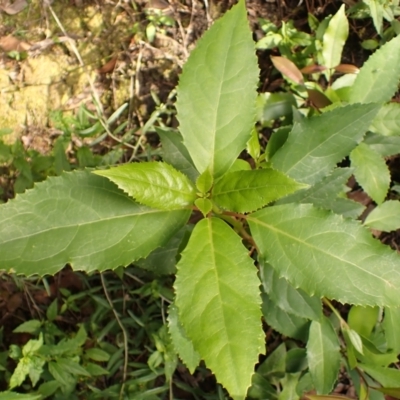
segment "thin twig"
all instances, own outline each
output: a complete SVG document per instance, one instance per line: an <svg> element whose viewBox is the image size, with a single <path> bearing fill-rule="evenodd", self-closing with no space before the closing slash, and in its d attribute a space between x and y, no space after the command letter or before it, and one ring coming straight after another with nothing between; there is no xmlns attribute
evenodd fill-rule
<svg viewBox="0 0 400 400"><path fill-rule="evenodd" d="M119 398L122 400L124 392L126 379L127 379L128 359L128 336L125 328L117 312L114 307L111 299L109 295L103 273L100 273L101 282L107 300L113 312L118 324L120 327L123 334L124 348L124 364L122 384L121 386Z"/></svg>

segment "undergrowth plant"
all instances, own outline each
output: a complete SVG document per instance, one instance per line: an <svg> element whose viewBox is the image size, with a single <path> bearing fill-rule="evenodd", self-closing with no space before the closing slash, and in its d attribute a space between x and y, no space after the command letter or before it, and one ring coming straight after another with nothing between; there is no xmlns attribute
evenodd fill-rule
<svg viewBox="0 0 400 400"><path fill-rule="evenodd" d="M132 163L105 170L75 171L51 178L1 207L0 268L21 274L54 274L67 264L78 270L101 271L127 265L172 252L177 259L174 303L169 307L168 327L174 350L192 373L203 359L234 400L249 398L293 399L315 390L318 395L306 394L311 400L332 391L342 364L346 367L360 393L372 393L382 399L385 392L395 396L400 392L400 371L389 368L400 351L399 307L400 303L400 256L371 236L371 232L358 221L343 216L358 217L362 209L344 196L344 186L355 169L336 165L350 154L358 169L364 170L355 177L376 202L383 205L389 185L386 174L382 186L375 182L380 179L369 166L376 155L370 139L386 149L391 144L378 128L373 136L365 134L394 106L387 104L396 90L400 74L400 37L393 39L371 57L348 88L347 100L339 100L319 115L304 116L294 112L293 125L275 130L264 152L255 131L258 72L255 48L247 22L245 2L241 0L203 36L184 67L178 87L177 113L180 133L163 129L158 131L164 150L164 162ZM262 318L277 331L306 343L305 349L295 343L283 344L255 369L260 354L265 353L265 336L262 326ZM158 366L157 356L166 353L167 379L172 379L175 362L170 349L160 347L149 363ZM333 304L332 300L354 305L346 322ZM255 167L237 157L246 149L253 159ZM380 187L377 192L368 185L371 180ZM391 219L385 214L374 221ZM323 312L322 304L332 313Z"/></svg>

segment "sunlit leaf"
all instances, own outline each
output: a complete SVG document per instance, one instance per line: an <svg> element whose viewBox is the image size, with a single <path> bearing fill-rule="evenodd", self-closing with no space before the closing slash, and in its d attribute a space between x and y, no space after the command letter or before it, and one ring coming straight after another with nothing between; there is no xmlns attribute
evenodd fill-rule
<svg viewBox="0 0 400 400"><path fill-rule="evenodd" d="M235 400L244 399L260 352L263 351L264 343L261 321L260 298L258 287L260 283L254 265L239 237L224 221L215 218L201 220L195 227L188 243L177 266L178 270L175 285L177 306L179 311L179 318L187 335L192 341L195 349L205 361L207 366L214 372L218 381L225 386Z"/></svg>
<svg viewBox="0 0 400 400"><path fill-rule="evenodd" d="M366 219L365 221L365 225L378 230L390 232L396 230L400 228L400 201L394 200L389 200L373 209Z"/></svg>
<svg viewBox="0 0 400 400"><path fill-rule="evenodd" d="M0 237L0 268L28 275L35 274L53 274L69 263L73 268L88 271L109 269L128 264L147 255L156 248L165 245L168 241L187 221L190 211L185 210L171 211L159 211L139 205L108 180L86 171L65 174L56 178L50 178L45 182L37 184L35 189L31 190L0 207L1 232Z"/></svg>
<svg viewBox="0 0 400 400"><path fill-rule="evenodd" d="M166 163L158 162L149 162L145 163L136 163L126 164L105 170L94 171L95 174L103 176L115 183L118 187L144 205L162 210L172 210L181 209L193 204L196 197L196 192L193 183L182 173Z"/></svg>
<svg viewBox="0 0 400 400"><path fill-rule="evenodd" d="M201 173L208 169L214 177L219 177L227 171L239 154L245 148L250 136L256 117L256 105L258 77L259 73L255 53L255 47L248 23L245 2L241 1L225 14L223 18L215 22L199 41L196 48L183 68L177 92L177 101L176 105L181 132L186 146L197 169ZM238 112L238 104L240 104L240 112Z"/></svg>
<svg viewBox="0 0 400 400"><path fill-rule="evenodd" d="M297 181L310 184L314 184L331 171L361 140L378 110L379 106L371 104L351 105L334 109L319 116L305 119L295 125L284 145L272 156L272 163L273 167L285 173Z"/></svg>
<svg viewBox="0 0 400 400"><path fill-rule="evenodd" d="M348 220L324 210L317 209L310 205L289 204L271 207L255 212L247 217L253 237L263 257L273 266L280 276L284 277L296 287L300 287L310 295L325 296L346 303L369 305L384 305L399 306L400 274L400 256L372 237L368 230L355 221Z"/></svg>

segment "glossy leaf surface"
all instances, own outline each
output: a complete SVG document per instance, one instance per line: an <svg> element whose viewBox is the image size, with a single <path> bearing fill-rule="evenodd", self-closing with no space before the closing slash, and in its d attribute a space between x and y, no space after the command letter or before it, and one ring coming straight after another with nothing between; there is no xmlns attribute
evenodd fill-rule
<svg viewBox="0 0 400 400"><path fill-rule="evenodd" d="M296 287L300 287L310 295L323 296L346 303L369 305L385 305L400 306L400 299L398 294L400 286L400 256L378 241L372 238L369 232L357 222L348 220L324 210L317 209L310 205L289 204L271 207L258 211L247 217L253 237L263 257L275 268L279 275L286 278Z"/></svg>
<svg viewBox="0 0 400 400"><path fill-rule="evenodd" d="M297 181L310 184L314 184L327 174L346 156L354 149L361 140L380 107L372 104L364 105L351 105L334 109L321 115L303 120L295 125L284 145L276 152L272 158L273 167L285 173Z"/></svg>
<svg viewBox="0 0 400 400"><path fill-rule="evenodd" d="M305 187L306 185L298 183L281 172L269 168L267 169L244 171L238 171L226 174L215 184L213 191L213 200L221 207L229 211L244 212L248 212L256 210L275 200L292 193L297 190Z"/></svg>
<svg viewBox="0 0 400 400"><path fill-rule="evenodd" d="M148 162L146 163L132 163L119 166L106 170L94 171L95 174L106 177L131 196L144 205L162 210L174 210L183 208L192 205L196 197L196 193L195 188L188 177L168 164L160 162Z"/></svg>
<svg viewBox="0 0 400 400"><path fill-rule="evenodd" d="M360 143L350 154L351 164L355 169L354 174L357 181L363 188L366 193L378 204L381 204L384 200L389 189L390 181L390 174L385 162L381 155L376 152L364 143Z"/></svg>
<svg viewBox="0 0 400 400"><path fill-rule="evenodd" d="M373 209L371 213L368 216L365 221L365 225L375 229L388 232L396 230L400 228L400 201L394 200L389 200Z"/></svg>
<svg viewBox="0 0 400 400"><path fill-rule="evenodd" d="M350 93L350 103L383 103L389 101L397 90L400 74L400 36L396 36L395 38L385 44L371 56L363 66L357 76Z"/></svg>
<svg viewBox="0 0 400 400"><path fill-rule="evenodd" d="M341 356L339 342L338 338L329 320L325 316L320 322L316 321L311 322L309 337L307 345L307 355L310 372L316 389L318 394L329 394L331 391L339 373L340 361Z"/></svg>
<svg viewBox="0 0 400 400"><path fill-rule="evenodd" d="M31 190L0 207L1 230L0 241L0 268L7 270L11 270L28 275L35 274L51 274L57 272L68 263L75 269L88 271L109 269L127 265L135 260L146 256L155 248L165 245L168 241L187 221L190 211L174 211L168 212L155 210L139 205L108 180L86 171L65 174L57 178L50 178L45 182L37 184L35 189Z"/></svg>
<svg viewBox="0 0 400 400"><path fill-rule="evenodd" d="M251 382L251 377L260 352L263 351L264 344L261 320L259 282L256 269L239 237L226 223L219 219L211 218L200 221L195 227L188 243L177 266L178 270L175 285L177 305L181 322L187 335L192 341L196 350L215 374L219 382L224 385L235 400L244 399Z"/></svg>
<svg viewBox="0 0 400 400"><path fill-rule="evenodd" d="M178 118L184 142L200 174L208 168L214 177L218 177L227 171L239 154L245 148L255 122L258 75L259 74L255 52L255 47L247 19L247 15L244 0L240 2L225 14L223 18L215 22L199 41L196 48L183 68L179 83L176 107L178 112Z"/></svg>

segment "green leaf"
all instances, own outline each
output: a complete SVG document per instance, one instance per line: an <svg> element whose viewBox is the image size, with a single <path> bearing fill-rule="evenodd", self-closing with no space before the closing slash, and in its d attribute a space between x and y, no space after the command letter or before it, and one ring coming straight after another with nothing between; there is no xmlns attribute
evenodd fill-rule
<svg viewBox="0 0 400 400"><path fill-rule="evenodd" d="M269 382L269 381L259 374L255 373L252 377L252 383L249 389L247 394L247 398L252 399L262 399L277 400L278 398L276 390Z"/></svg>
<svg viewBox="0 0 400 400"><path fill-rule="evenodd" d="M168 324L169 332L171 336L172 342L179 356L185 364L191 373L194 374L196 368L199 364L201 359L199 355L194 348L192 343L187 337L183 327L179 321L178 310L176 306L173 304L169 307Z"/></svg>
<svg viewBox="0 0 400 400"><path fill-rule="evenodd" d="M163 154L163 160L185 174L194 182L197 178L199 174L194 166L193 161L190 156L186 148L182 142L182 137L179 133L156 127L156 131L160 138L162 144Z"/></svg>
<svg viewBox="0 0 400 400"><path fill-rule="evenodd" d="M192 53L184 66L177 91L177 101L176 105L181 132L186 146L197 169L201 173L208 169L214 177L220 177L226 172L243 149L250 138L251 133L256 117L256 104L258 77L259 73L255 53L255 47L248 23L245 2L242 0L222 17L211 28L199 41L197 47ZM240 103L240 112L237 111Z"/></svg>
<svg viewBox="0 0 400 400"><path fill-rule="evenodd" d="M400 387L396 387L398 388L376 388L374 389L380 392L388 395L396 399L400 399Z"/></svg>
<svg viewBox="0 0 400 400"><path fill-rule="evenodd" d="M110 354L103 350L98 348L90 348L89 350L88 348L85 352L86 357L98 362L107 362L110 358Z"/></svg>
<svg viewBox="0 0 400 400"><path fill-rule="evenodd" d="M400 228L400 201L394 200L389 200L374 208L372 211L367 217L364 224L374 229L388 232L396 230Z"/></svg>
<svg viewBox="0 0 400 400"><path fill-rule="evenodd" d="M250 212L260 208L277 199L307 186L296 182L281 172L269 168L267 169L244 171L238 171L226 174L220 180L216 182L213 191L213 199L215 203L226 210L240 212Z"/></svg>
<svg viewBox="0 0 400 400"><path fill-rule="evenodd" d="M391 388L399 387L400 381L400 370L392 368L387 368L374 365L360 365L358 366L374 379L379 382L382 386L386 387Z"/></svg>
<svg viewBox="0 0 400 400"><path fill-rule="evenodd" d="M351 308L348 315L348 325L358 333L366 338L370 336L373 329L377 323L378 319L379 311L379 307L369 307L353 305Z"/></svg>
<svg viewBox="0 0 400 400"><path fill-rule="evenodd" d="M264 336L261 326L260 296L258 287L260 283L253 263L239 236L224 222L216 218L201 220L195 227L187 245L177 266L178 270L175 284L176 294L176 304L178 308L180 320L188 337L192 340L195 349L205 361L207 365L215 374L219 382L224 385L235 400L244 399L251 382L251 377L259 354L264 348Z"/></svg>
<svg viewBox="0 0 400 400"><path fill-rule="evenodd" d="M352 166L355 167L354 175L358 183L362 186L364 190L376 203L381 204L384 200L390 187L390 173L384 159L377 153L364 143L361 143L351 152L350 157Z"/></svg>
<svg viewBox="0 0 400 400"><path fill-rule="evenodd" d="M295 125L286 142L275 154L272 158L273 167L285 173L297 181L312 184L317 182L326 175L346 156L353 150L361 140L378 110L379 106L371 104L363 105L350 105L338 108L315 117L304 119Z"/></svg>
<svg viewBox="0 0 400 400"><path fill-rule="evenodd" d="M48 368L50 373L53 377L53 378L59 382L61 386L67 387L74 384L76 380L76 378L62 368L58 363L59 362L51 361L48 364Z"/></svg>
<svg viewBox="0 0 400 400"><path fill-rule="evenodd" d="M213 178L209 171L207 170L206 170L197 178L196 183L196 187L202 194L206 194L211 190L213 183Z"/></svg>
<svg viewBox="0 0 400 400"><path fill-rule="evenodd" d="M297 386L301 373L287 373L283 379L281 381L281 385L282 383L283 390L279 393L278 400L299 400L300 398L297 393L296 390Z"/></svg>
<svg viewBox="0 0 400 400"><path fill-rule="evenodd" d="M41 395L31 394L23 394L15 393L8 391L6 392L1 392L0 395L0 400L42 400L42 396Z"/></svg>
<svg viewBox="0 0 400 400"><path fill-rule="evenodd" d="M19 362L13 373L11 377L10 376L9 385L10 389L12 389L21 385L22 384L29 373L30 363L30 359L27 357L23 357Z"/></svg>
<svg viewBox="0 0 400 400"><path fill-rule="evenodd" d="M171 238L167 244L162 247L160 247L150 253L146 258L136 261L135 264L141 268L151 271L159 275L165 275L174 274L176 271L176 267L177 257L181 244L184 239L185 235L189 234L188 226L184 226Z"/></svg>
<svg viewBox="0 0 400 400"><path fill-rule="evenodd" d="M389 101L398 89L398 85L400 74L400 35L396 37L384 45L373 54L363 66L357 76L350 93L350 103L372 103L370 102L383 103Z"/></svg>
<svg viewBox="0 0 400 400"><path fill-rule="evenodd" d="M340 64L341 58L342 53L344 45L348 37L349 31L349 26L347 18L345 14L345 5L343 4L337 12L332 18L329 22L329 24L323 36L322 56L323 60L323 65L328 68L333 68Z"/></svg>
<svg viewBox="0 0 400 400"><path fill-rule="evenodd" d="M205 198L197 198L195 202L195 206L201 211L204 217L206 217L211 211L213 207L213 203L209 199Z"/></svg>
<svg viewBox="0 0 400 400"><path fill-rule="evenodd" d="M115 268L121 265L125 266L138 259L146 256L154 249L165 244L187 221L190 211L183 210L175 211L159 211L139 205L121 191L112 183L87 171L65 173L62 177L50 178L45 182L37 184L35 189L31 190L0 207L0 268L28 275L35 274L53 274L69 263L74 268L88 271Z"/></svg>
<svg viewBox="0 0 400 400"><path fill-rule="evenodd" d="M321 300L318 298L309 296L300 289L296 289L288 283L287 279L280 278L275 270L268 264L264 262L260 262L260 272L263 288L270 298L278 307L287 312L302 318L316 320L320 320L322 316L322 307Z"/></svg>
<svg viewBox="0 0 400 400"><path fill-rule="evenodd" d="M285 344L281 343L271 354L269 354L265 361L258 367L257 372L263 376L269 378L269 379L274 378L279 378L279 379L283 377L286 371L286 362L285 364L287 353Z"/></svg>
<svg viewBox="0 0 400 400"><path fill-rule="evenodd" d="M382 325L385 332L385 336L387 343L387 348L393 351L398 355L400 352L400 308L385 308L385 312L383 321Z"/></svg>
<svg viewBox="0 0 400 400"><path fill-rule="evenodd" d="M135 163L122 165L107 170L93 171L95 174L107 177L119 187L142 204L151 207L166 211L180 209L192 205L196 197L195 187L185 175L168 164L160 162L149 162L145 163Z"/></svg>
<svg viewBox="0 0 400 400"><path fill-rule="evenodd" d="M90 376L90 374L78 363L74 361L70 358L64 358L59 357L56 362L60 368L69 373L76 376L79 375L86 376Z"/></svg>
<svg viewBox="0 0 400 400"><path fill-rule="evenodd" d="M400 136L383 136L369 132L366 136L363 142L368 145L372 149L381 155L381 156L386 157L399 154L400 152Z"/></svg>
<svg viewBox="0 0 400 400"><path fill-rule="evenodd" d="M261 210L247 217L253 237L263 257L274 267L280 276L286 278L293 286L301 288L310 295L323 296L346 303L369 305L378 305L399 306L400 270L400 256L378 241L372 238L368 230L355 221L348 220L324 210L317 209L310 205L289 204L271 207Z"/></svg>
<svg viewBox="0 0 400 400"><path fill-rule="evenodd" d="M369 6L370 12L376 31L380 34L382 33L383 21L384 5L382 1L383 0L365 0L364 3L365 3Z"/></svg>
<svg viewBox="0 0 400 400"><path fill-rule="evenodd" d="M374 119L370 128L371 131L384 136L400 136L400 103L389 103L383 105Z"/></svg>
<svg viewBox="0 0 400 400"><path fill-rule="evenodd" d="M332 390L338 376L341 356L339 342L338 338L329 320L325 316L320 322L316 321L312 322L310 327L309 338L307 345L307 355L310 373L318 394L329 394Z"/></svg>
<svg viewBox="0 0 400 400"><path fill-rule="evenodd" d="M40 320L36 320L32 319L23 323L13 330L13 332L18 333L27 333L34 334L38 333L38 332L42 325L42 323Z"/></svg>
<svg viewBox="0 0 400 400"><path fill-rule="evenodd" d="M356 331L352 329L345 328L343 329L347 331L346 332L351 343L355 350L356 350L361 354L363 354L363 345L362 340L360 336ZM349 358L349 352L347 348L347 354Z"/></svg>
<svg viewBox="0 0 400 400"><path fill-rule="evenodd" d="M309 320L284 311L271 300L268 295L264 293L262 296L263 303L262 304L262 311L267 324L277 331L286 336L306 342L308 336Z"/></svg>
<svg viewBox="0 0 400 400"><path fill-rule="evenodd" d="M311 187L307 189L302 190L278 200L276 204L300 203L307 204L313 204L318 207L329 209L332 208L339 193L343 191L344 186L352 174L354 169L348 168L336 168L333 172Z"/></svg>

